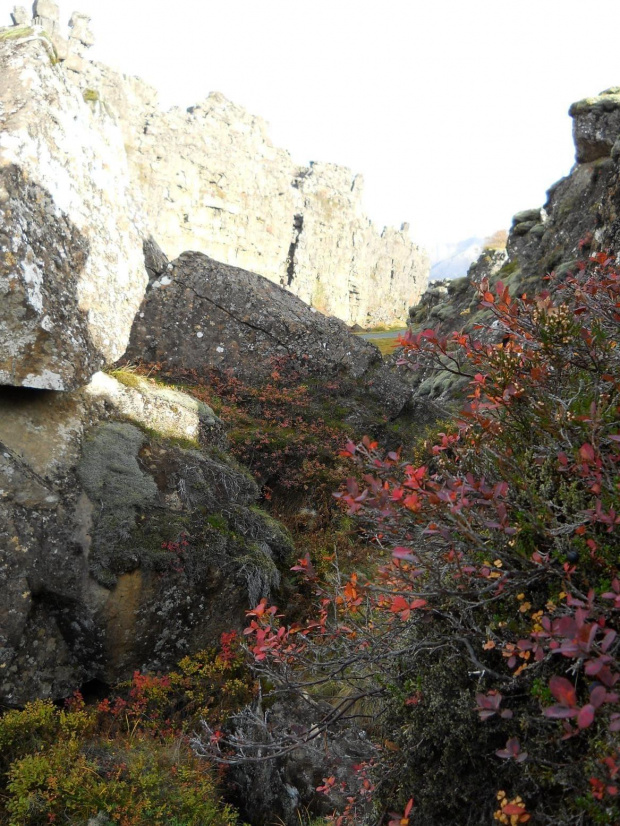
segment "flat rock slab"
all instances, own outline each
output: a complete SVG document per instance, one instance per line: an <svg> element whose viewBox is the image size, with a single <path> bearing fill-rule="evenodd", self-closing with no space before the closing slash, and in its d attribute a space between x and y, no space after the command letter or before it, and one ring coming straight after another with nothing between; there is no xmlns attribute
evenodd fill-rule
<svg viewBox="0 0 620 826"><path fill-rule="evenodd" d="M134 316L147 283L142 254L141 215L131 195L126 155L120 129L103 108L90 107L53 59L52 47L44 35L36 29L0 30L0 384L69 391L87 383L101 365L118 359L123 353Z"/></svg>

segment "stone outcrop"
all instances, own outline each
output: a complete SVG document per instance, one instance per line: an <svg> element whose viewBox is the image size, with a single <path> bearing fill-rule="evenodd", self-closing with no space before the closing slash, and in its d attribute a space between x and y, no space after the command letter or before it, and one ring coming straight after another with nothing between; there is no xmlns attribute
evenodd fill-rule
<svg viewBox="0 0 620 826"><path fill-rule="evenodd" d="M587 163L610 156L613 145L620 135L620 87L613 87L604 91L597 97L584 99L573 104L570 108L569 113L573 119L573 136L576 149L576 159L578 163Z"/></svg>
<svg viewBox="0 0 620 826"><path fill-rule="evenodd" d="M207 377L210 370L229 371L249 384L265 382L281 358L299 372L302 381L309 376L327 381L340 378L356 381L361 392L380 404L388 415L396 416L407 402L410 392L390 371L373 345L350 333L343 322L323 315L263 276L220 263L200 253L186 251L168 268L161 260L158 266L163 274L151 283L136 319L126 356L128 360L159 364L165 370L186 369Z"/></svg>
<svg viewBox="0 0 620 826"><path fill-rule="evenodd" d="M578 260L600 250L620 251L620 87L613 87L596 96L571 105L569 112L572 117L576 162L569 174L550 187L544 206L520 211L513 216L505 254L484 252L479 260L471 266L466 278L444 286L446 295L438 297L436 285L431 285L418 306L410 310L410 324L415 331L430 326L444 333L457 329L471 330L475 324L488 319L488 314L481 310L471 282L487 279L491 285L499 278L515 295L529 294L549 287L541 280L545 274L553 272L560 278L574 268ZM433 378L421 376L414 380L420 394L449 395L456 387L446 376Z"/></svg>
<svg viewBox="0 0 620 826"><path fill-rule="evenodd" d="M217 643L220 633L240 625L244 610L278 586L278 567L291 551L290 540L279 525L254 506L259 492L252 478L226 456L221 424L210 409L185 395L125 372L117 374L123 381L99 373L83 391L64 393L0 387L0 704L18 705L37 697L64 697L88 680L116 681L130 676L135 669L166 669L188 653Z"/></svg>
<svg viewBox="0 0 620 826"><path fill-rule="evenodd" d="M90 107L55 62L53 49L43 29L18 27L0 32L0 383L58 390L71 390L87 382L102 365L121 356L147 280L142 259L142 215L134 200L122 132L108 114ZM51 14L53 4L38 3L40 8Z"/></svg>
<svg viewBox="0 0 620 826"><path fill-rule="evenodd" d="M151 233L170 258L188 249L199 250L220 261L260 273L323 312L365 327L402 322L426 285L430 263L425 253L410 240L408 227L379 229L365 216L362 205L363 181L347 169L327 163L313 163L304 168L294 164L288 152L273 146L265 123L216 92L186 111L176 108L164 113L159 107L156 92L140 80L124 76L86 58L86 51L93 41L86 16L73 14L68 39L62 36L54 2L39 0L34 18L48 31L67 79L77 87L97 118L112 117L123 133L133 190L143 201L145 221ZM12 18L22 26L27 15L16 8Z"/></svg>
<svg viewBox="0 0 620 826"><path fill-rule="evenodd" d="M493 280L509 258L505 249L488 249L483 250L478 259L470 265L467 276L457 279L446 279L431 282L418 305L409 310L409 327L415 332L429 327L443 334L469 326L478 309L478 299L471 283L486 279Z"/></svg>
<svg viewBox="0 0 620 826"><path fill-rule="evenodd" d="M116 107L128 121L132 151L129 156L135 180L144 195L147 216L153 236L170 258L192 248L223 262L260 273L326 314L334 315L349 323L370 326L404 319L409 305L416 302L426 283L429 265L426 255L409 240L408 228L379 230L362 212L363 178L333 164L315 163L305 168L296 166L287 152L272 145L264 122L215 92L185 112L177 108L164 113L152 105L139 111L119 100ZM100 80L93 69L79 80L96 88L110 85L103 72Z"/></svg>

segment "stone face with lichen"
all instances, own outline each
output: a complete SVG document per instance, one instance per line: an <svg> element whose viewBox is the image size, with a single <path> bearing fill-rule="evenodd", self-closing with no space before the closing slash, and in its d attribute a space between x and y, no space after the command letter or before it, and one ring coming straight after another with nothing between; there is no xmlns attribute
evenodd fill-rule
<svg viewBox="0 0 620 826"><path fill-rule="evenodd" d="M486 280L492 288L498 279L510 289L512 295L534 294L550 287L543 279L550 272L560 280L596 251L620 250L620 87L612 87L595 96L574 103L568 111L572 118L576 162L570 173L549 188L544 206L520 211L514 215L507 243L506 255L500 258L485 251L477 263L472 265L467 278L446 286L446 296L438 297L429 290L411 313L412 325L417 332L426 327L438 328L444 334L460 329L475 330L478 338L488 334L479 332L481 323L490 324L489 314L481 309L472 282ZM446 382L423 380L417 392L438 395L453 392L453 387Z"/></svg>
<svg viewBox="0 0 620 826"><path fill-rule="evenodd" d="M598 159L610 156L613 145L620 135L620 87L612 87L593 98L587 98L571 105L569 113L573 119L573 134L576 151L576 159L578 163L588 163Z"/></svg>
<svg viewBox="0 0 620 826"><path fill-rule="evenodd" d="M324 316L284 289L263 276L218 262L198 252L185 252L151 283L135 321L126 355L129 360L159 363L166 371L191 370L207 378L211 370L230 371L243 381L253 385L268 381L279 359L299 373L301 379L340 380L356 383L356 393L381 405L382 413L396 417L408 402L409 392L384 363L376 346L350 333L343 321Z"/></svg>
<svg viewBox="0 0 620 826"><path fill-rule="evenodd" d="M21 705L37 697L64 698L86 681L96 678L110 683L130 677L134 670L171 668L184 655L216 644L221 633L239 626L246 609L271 593L279 582L279 567L293 550L285 530L254 506L259 494L255 481L225 455L223 427L208 407L179 392L127 373L123 382L99 374L87 388L71 393L43 393L22 388L0 387L0 705Z"/></svg>
<svg viewBox="0 0 620 826"><path fill-rule="evenodd" d="M140 302L147 279L143 265L140 212L134 198L121 131L113 119L102 110L94 113L54 61L45 33L0 39L0 383L66 391L85 384L104 363L114 361L123 353L133 318Z"/></svg>

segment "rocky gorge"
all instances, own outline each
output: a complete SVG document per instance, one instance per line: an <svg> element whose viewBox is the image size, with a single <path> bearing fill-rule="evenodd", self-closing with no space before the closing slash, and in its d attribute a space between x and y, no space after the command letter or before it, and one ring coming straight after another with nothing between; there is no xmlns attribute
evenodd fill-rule
<svg viewBox="0 0 620 826"><path fill-rule="evenodd" d="M0 30L0 700L0 825L43 824L225 826L313 823L431 825L497 823L615 824L617 808L617 523L617 275L605 251L619 246L620 88L572 106L577 165L549 191L546 206L515 214L506 249L486 249L464 280L426 286L429 262L403 229L378 231L362 213L360 177L328 163L299 168L269 141L264 123L215 93L186 112L161 112L151 87L87 60L93 37L86 16L75 13L65 38L52 0L36 0L32 14L16 6L12 26ZM476 407L455 419L459 394L472 380L477 390L516 369L529 379L530 351L521 359L519 334L497 326L480 300L501 281L517 296L540 291L553 271L560 282L599 253L606 280L597 366L575 360L591 334L583 322L564 368L571 395L547 420L540 411L561 392L562 369L539 367L533 396L538 418L527 419L527 395L517 404L518 439L500 414L482 414L482 432L466 431ZM488 360L486 376L426 369L410 336L430 328L458 342L484 328L466 358ZM346 325L391 324L409 310L411 334L398 356L388 360ZM544 640L555 636L566 660L580 644L580 701ZM539 351L572 341L552 310ZM568 739L554 726L580 716ZM526 338L545 314L536 306ZM485 437L506 438L484 454ZM541 705L555 711L537 728ZM456 352L439 342L440 357Z"/></svg>
<svg viewBox="0 0 620 826"><path fill-rule="evenodd" d="M363 180L346 169L329 163L313 163L306 168L295 165L287 151L272 146L265 123L216 92L187 110L161 111L155 90L139 79L128 77L87 58L87 49L95 42L86 17L76 13L71 20L68 39L64 37L54 2L35 4L34 12L58 61L66 96L74 98L68 106L78 114L74 129L88 132L99 145L96 151L101 160L113 153L115 175L123 177L122 186L131 188L129 199L115 198L116 204L124 203L131 224L149 231L170 259L192 248L226 263L256 272L283 286L322 312L364 327L401 322L426 285L429 268L428 256L409 239L409 227L379 229L362 213ZM23 8L15 11L13 35L33 22ZM99 188L112 194L111 182L99 179Z"/></svg>
<svg viewBox="0 0 620 826"><path fill-rule="evenodd" d="M177 390L162 388L145 378L97 372L121 357L205 376L214 369L253 384L267 380L279 359L313 381L346 378L358 387L343 402L345 415L370 424L369 404L395 418L408 403L409 391L386 367L374 347L351 335L343 322L326 316L269 279L216 261L199 252L185 253L171 264L150 235L143 192L135 189L123 129L104 105L93 108L67 77L89 69L72 63L58 37L53 5L39 2L34 27L16 11L16 26L0 33L2 71L0 159L2 238L0 338L2 477L2 668L0 682L3 703L20 704L36 697L60 697L93 678L114 682L138 668L168 668L186 652L216 641L223 630L240 622L241 609L270 594L279 581L278 566L291 555L290 538L257 507L259 491L250 475L227 455L223 425L208 406ZM193 586L176 585L171 556L160 549L183 534L192 537L182 580L192 571ZM73 18L73 39L83 51L89 40Z"/></svg>

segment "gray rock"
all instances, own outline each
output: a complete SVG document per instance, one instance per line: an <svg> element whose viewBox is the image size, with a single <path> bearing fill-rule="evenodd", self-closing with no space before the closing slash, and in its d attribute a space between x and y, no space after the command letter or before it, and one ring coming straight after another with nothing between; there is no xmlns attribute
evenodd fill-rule
<svg viewBox="0 0 620 826"><path fill-rule="evenodd" d="M325 380L341 378L360 380L361 392L381 402L388 415L397 416L409 397L408 389L394 377L373 345L351 334L343 322L324 316L287 291L262 276L220 263L200 253L185 252L173 263L172 269L153 282L137 315L126 356L130 360L160 363L164 369L173 370L177 368L196 371L199 375L208 376L210 370L229 371L250 384L268 380L277 359L284 359L303 376L318 377Z"/></svg>
<svg viewBox="0 0 620 826"><path fill-rule="evenodd" d="M35 17L40 17L52 20L57 24L59 23L60 15L59 5L51 0L35 0L33 7L33 13Z"/></svg>
<svg viewBox="0 0 620 826"><path fill-rule="evenodd" d="M518 212L513 216L512 221L513 226L525 222L532 222L536 223L540 221L541 213L540 207L535 209L529 209Z"/></svg>
<svg viewBox="0 0 620 826"><path fill-rule="evenodd" d="M261 273L321 311L365 328L405 321L408 307L417 302L427 282L430 264L426 253L410 240L408 224L398 229L376 227L363 212L363 179L346 168L326 163L312 163L307 167L298 167L286 151L273 146L264 122L216 92L186 111L159 109L156 91L137 78L129 77L85 58L86 49L95 41L86 16L75 12L71 18L68 41L57 25L56 4L40 0L36 19L46 30L44 42L66 72L56 74L88 101L100 100L101 106L92 106L90 122L81 113L73 112L73 125L90 135L94 148L111 142L113 123L122 132L122 145L113 140L113 151L121 153L113 164L107 153L93 162L95 169L127 173L131 179L132 198L115 191L113 199L119 211L127 204L132 215L115 223L122 233L133 225L144 225L171 258L188 249L197 249L225 262ZM19 48L24 60L38 74L42 66L37 56ZM88 185L90 172L70 171L74 185L83 180ZM111 252L120 246L109 238L101 247ZM110 186L98 181L97 193L114 191ZM69 216L85 234L88 227ZM7 102L7 111L20 106L19 102ZM72 107L60 105L61 112Z"/></svg>
<svg viewBox="0 0 620 826"><path fill-rule="evenodd" d="M610 155L613 145L620 134L620 87L613 87L592 98L588 98L573 104L568 112L573 119L573 134L576 151L576 159L578 163L588 163Z"/></svg>
<svg viewBox="0 0 620 826"><path fill-rule="evenodd" d="M53 63L49 43L43 38L28 41L18 38L0 39L0 360L0 383L61 390L75 388L86 383L102 364L116 360L123 353L129 330L147 281L143 267L140 213L132 195L122 134L110 116L103 111L93 112Z"/></svg>
<svg viewBox="0 0 620 826"><path fill-rule="evenodd" d="M514 236L521 236L525 235L531 231L537 224L535 221L520 221L522 222L515 223L512 228L511 231Z"/></svg>
<svg viewBox="0 0 620 826"><path fill-rule="evenodd" d="M98 64L87 63L73 79L83 89L96 89L123 129L134 187L142 194L150 233L171 259L188 249L197 250L228 264L258 272L325 313L365 328L405 320L408 307L417 301L426 284L430 263L424 251L411 241L407 227L400 230L375 226L364 214L362 178L344 167L318 162L302 168L294 164L288 152L273 145L264 122L216 92L188 110L160 111L154 91L137 79L126 77Z"/></svg>
<svg viewBox="0 0 620 826"><path fill-rule="evenodd" d="M73 12L69 22L70 31L69 35L70 39L79 41L84 46L88 48L94 45L95 39L90 27L91 18L87 15L77 12Z"/></svg>
<svg viewBox="0 0 620 826"><path fill-rule="evenodd" d="M31 22L31 16L25 7L21 6L14 6L11 16L14 25L19 26L29 25Z"/></svg>
<svg viewBox="0 0 620 826"><path fill-rule="evenodd" d="M519 212L514 217L507 244L507 256L490 268L484 262L485 254L469 272L473 279L487 279L492 287L497 279L507 285L513 295L533 294L551 286L542 280L546 274L554 272L556 278L561 279L594 251L620 249L620 225L617 218L620 213L620 87L613 87L595 97L579 101L571 106L577 163L568 175L550 186L544 208ZM418 308L412 309L411 322L415 330L431 326L446 334L458 329L475 330L475 336L484 335L472 325L480 324L481 317L477 300L472 289L462 292L451 292L445 301L438 303L427 290ZM430 377L423 380L418 392L453 391L446 381L433 383Z"/></svg>
<svg viewBox="0 0 620 826"><path fill-rule="evenodd" d="M33 7L33 14L35 22L40 25L50 34L52 34L59 30L60 22L60 12L58 4L49 0L35 0Z"/></svg>
<svg viewBox="0 0 620 826"><path fill-rule="evenodd" d="M0 387L0 703L18 706L37 697L64 697L91 678L111 682L129 677L135 669L170 669L182 656L217 643L220 633L242 625L244 610L278 587L279 566L292 550L284 529L254 506L259 492L252 478L227 457L221 425L208 407L183 394L125 373L124 384L102 376L81 392L67 393Z"/></svg>
<svg viewBox="0 0 620 826"><path fill-rule="evenodd" d="M541 223L537 223L532 227L530 231L531 235L536 236L534 237L541 238L545 234L546 230L546 226Z"/></svg>
<svg viewBox="0 0 620 826"><path fill-rule="evenodd" d="M149 279L149 286L151 286L152 282L167 272L169 265L168 259L159 246L155 241L151 235L143 242L143 249L145 261L145 267L147 271Z"/></svg>
<svg viewBox="0 0 620 826"><path fill-rule="evenodd" d="M63 66L66 70L80 74L85 72L87 64L83 57L79 54L73 53L69 50Z"/></svg>

